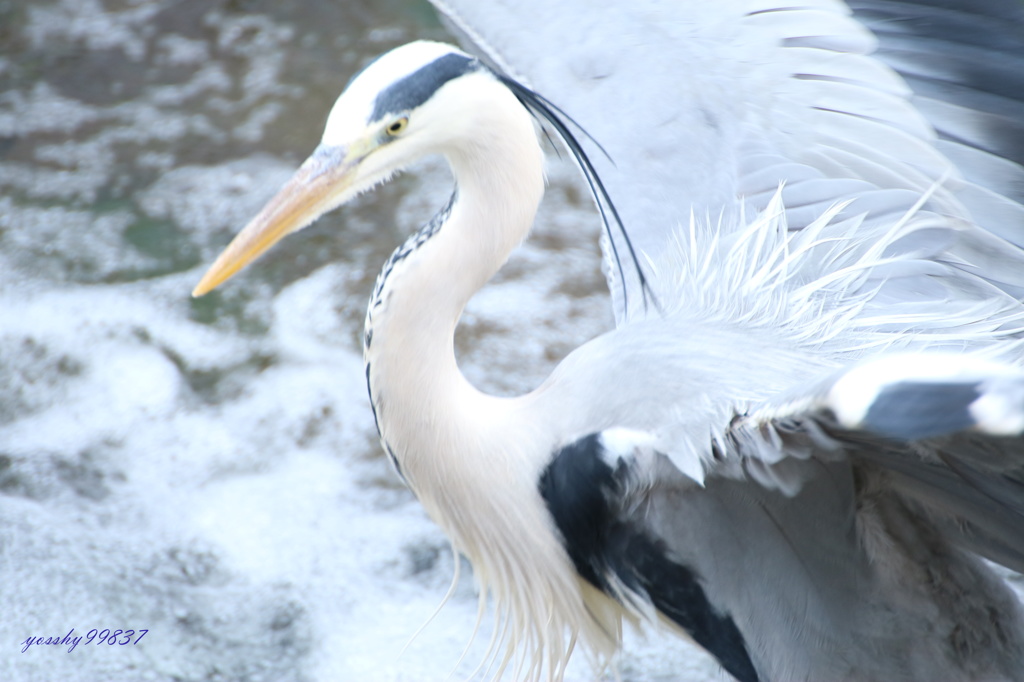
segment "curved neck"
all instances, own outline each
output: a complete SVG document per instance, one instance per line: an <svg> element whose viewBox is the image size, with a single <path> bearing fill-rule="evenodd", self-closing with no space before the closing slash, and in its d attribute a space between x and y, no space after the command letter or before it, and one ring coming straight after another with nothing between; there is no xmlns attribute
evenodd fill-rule
<svg viewBox="0 0 1024 682"><path fill-rule="evenodd" d="M493 115L505 118L483 128L470 141L444 150L457 182L457 194L446 221L434 230L426 229L395 253L385 270L367 316L367 344L364 350L368 383L382 439L412 487L420 493L434 488L422 480L424 468L433 473L447 465L439 453L467 450L481 427L481 411L493 410L497 401L477 392L460 373L454 356L454 331L466 303L503 265L511 251L527 236L543 193L543 156L529 115L516 101L515 108L499 107Z"/></svg>
<svg viewBox="0 0 1024 682"><path fill-rule="evenodd" d="M459 191L447 219L427 227L395 253L385 269L367 315L366 374L383 446L432 519L447 533L456 549L470 559L482 595L493 594L497 619L525 630L505 641L506 656L513 656L520 641L534 642L529 666L550 662L554 678L578 636L606 656L614 647L614 633L619 630L618 612L602 603L597 612L584 599L570 561L551 527L551 520L537 487L539 475L551 450L551 432L536 422L546 417L530 410L531 400L496 398L477 391L458 370L454 352L454 331L465 304L504 263L512 250L527 236L543 193L543 157L529 113L503 88L506 100L479 114L471 133L463 127L461 143L445 148Z"/></svg>

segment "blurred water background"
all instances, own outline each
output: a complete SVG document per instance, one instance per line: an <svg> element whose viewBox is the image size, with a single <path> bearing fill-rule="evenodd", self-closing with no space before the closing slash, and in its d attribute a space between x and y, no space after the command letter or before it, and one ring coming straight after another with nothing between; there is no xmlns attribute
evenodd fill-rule
<svg viewBox="0 0 1024 682"><path fill-rule="evenodd" d="M198 301L188 295L204 268L315 146L330 106L352 74L381 51L417 38L446 39L446 32L427 3L410 0L0 0L0 680L357 681L446 679L475 630L476 598L468 569L449 604L400 656L401 649L442 600L455 566L446 542L381 457L365 392L359 341L364 307L379 266L398 242L446 201L452 183L445 168L433 160L291 238L222 289ZM529 390L566 352L612 325L597 249L597 221L572 168L552 155L551 184L534 237L468 309L458 341L462 369L478 386L500 394ZM618 669L623 681L725 679L716 666L674 639L631 637ZM138 643L22 647L29 637L85 636L92 629L149 630ZM488 619L453 680L470 676L491 633ZM576 661L569 679L594 679L585 661Z"/></svg>

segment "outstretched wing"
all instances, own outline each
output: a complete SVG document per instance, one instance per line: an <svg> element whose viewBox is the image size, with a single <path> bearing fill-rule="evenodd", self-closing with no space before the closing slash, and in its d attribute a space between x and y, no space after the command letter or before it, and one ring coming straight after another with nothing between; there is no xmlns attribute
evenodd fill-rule
<svg viewBox="0 0 1024 682"><path fill-rule="evenodd" d="M433 0L444 15L501 68L522 79L576 119L608 151L613 163L592 155L639 251L654 255L664 251L671 234L695 212L727 226L743 224L732 218L744 209L763 209L782 181L789 229L801 229L838 201L855 200L844 215L863 214L865 222L895 223L928 193L925 209L943 216L934 228L899 245L923 259L955 264L951 285L937 295L931 274L917 268L887 273L891 299L919 298L932 305L952 289L971 299L989 283L1016 296L1024 289L1024 227L1021 111L1024 83L1021 52L1024 8L998 1L949 0L934 5L876 0L785 3L774 0L664 3L644 1L581 7L578 3L516 2L477 3L466 0ZM618 317L623 320L623 291L634 301L635 278L607 268Z"/></svg>
<svg viewBox="0 0 1024 682"><path fill-rule="evenodd" d="M895 354L872 359L836 375L804 395L757 408L733 422L721 446L730 452L736 467L765 485L795 492L803 484L793 459L845 459L883 473L887 489L919 504L953 542L1017 571L1024 571L1024 372L1002 364L961 355L931 354Z"/></svg>
<svg viewBox="0 0 1024 682"><path fill-rule="evenodd" d="M1012 679L1024 664L1024 654L1013 639L1022 615L1014 595L973 556L973 552L1020 571L1024 562L1024 373L992 362L951 355L894 355L861 364L785 400L738 415L720 440L702 482L686 477L657 447L655 437L615 428L579 439L560 450L542 477L541 490L579 575L630 609L674 623L713 655L736 679L889 679L899 669L910 679L958 679L972 675L949 660L950 649L971 645L958 634L969 632L988 649L1005 645L1006 674ZM924 651L931 644L935 655L908 657L907 650Z"/></svg>

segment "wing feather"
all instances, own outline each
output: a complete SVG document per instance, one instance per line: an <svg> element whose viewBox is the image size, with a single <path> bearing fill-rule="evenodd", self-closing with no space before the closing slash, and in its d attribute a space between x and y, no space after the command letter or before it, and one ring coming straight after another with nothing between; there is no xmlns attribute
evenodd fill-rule
<svg viewBox="0 0 1024 682"><path fill-rule="evenodd" d="M487 54L571 114L607 149L614 163L596 163L612 197L630 197L619 206L634 245L649 256L662 253L672 242L672 234L688 215L723 217L720 230L740 230L742 210L766 208L776 183L786 182L784 201L789 230L803 229L834 203L854 198L850 211L863 216L860 229L900 220L928 192L925 209L945 218L947 234L936 228L942 248L927 256L947 263L945 291L970 291L981 278L1015 295L1020 289L1024 236L1024 38L1024 9L994 0L929 3L864 0L785 3L775 0L726 0L714 3L610 3L583 15L571 7L536 1L475 3L464 0L434 1ZM623 290L639 286L636 279L608 272L618 317L623 321ZM904 295L933 289L923 280L900 289ZM925 295L923 306L940 305Z"/></svg>
<svg viewBox="0 0 1024 682"><path fill-rule="evenodd" d="M997 362L958 354L894 354L868 360L786 400L756 408L733 423L725 437L737 462L744 462L743 472L758 471L758 482L795 494L805 481L779 465L791 457L805 460L809 449L813 457L831 461L842 458L886 472L885 481L892 491L921 505L942 527L945 534L965 547L1016 570L1024 570L1024 371Z"/></svg>

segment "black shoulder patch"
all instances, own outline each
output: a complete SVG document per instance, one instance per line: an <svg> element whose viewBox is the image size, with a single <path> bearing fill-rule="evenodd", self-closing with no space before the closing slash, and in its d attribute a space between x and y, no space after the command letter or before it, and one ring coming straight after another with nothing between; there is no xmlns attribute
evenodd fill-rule
<svg viewBox="0 0 1024 682"><path fill-rule="evenodd" d="M437 59L389 86L377 95L370 121L377 121L390 114L395 114L414 109L428 100L446 83L465 74L480 69L481 65L478 60L459 54L451 53Z"/></svg>
<svg viewBox="0 0 1024 682"><path fill-rule="evenodd" d="M730 615L719 612L709 600L697 575L688 567L673 560L664 542L651 536L642 525L642 518L631 518L623 512L632 474L629 461L621 459L613 466L606 461L600 435L595 432L559 449L539 480L539 490L561 534L564 546L580 576L612 597L619 596L611 581L616 580L640 598L648 600L665 616L687 631L693 639L715 657L727 672L741 682L758 682L758 675L748 654L743 637Z"/></svg>
<svg viewBox="0 0 1024 682"><path fill-rule="evenodd" d="M609 543L608 537L613 521L609 500L620 496L613 470L602 460L599 434L591 434L562 448L542 474L539 484L540 492L563 537L563 543L578 573L594 586L607 592L609 587L604 572L604 549Z"/></svg>
<svg viewBox="0 0 1024 682"><path fill-rule="evenodd" d="M904 440L914 440L947 434L967 429L976 423L968 408L981 394L978 384L947 383L904 381L885 387L873 400L864 419L864 429L886 437Z"/></svg>

